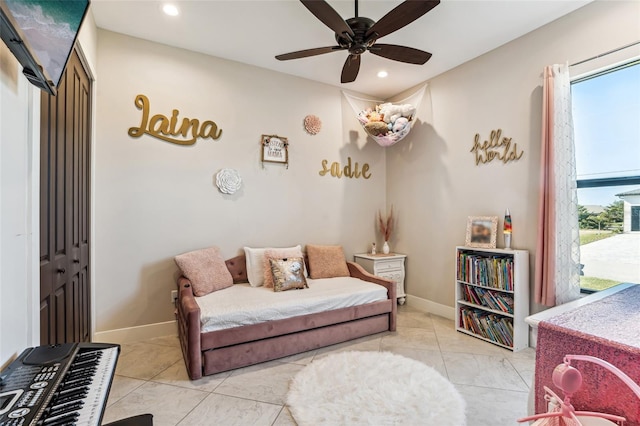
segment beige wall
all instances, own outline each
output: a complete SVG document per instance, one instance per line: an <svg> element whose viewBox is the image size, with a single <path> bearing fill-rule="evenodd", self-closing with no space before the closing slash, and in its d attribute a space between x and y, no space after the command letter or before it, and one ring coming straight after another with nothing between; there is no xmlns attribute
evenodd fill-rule
<svg viewBox="0 0 640 426"><path fill-rule="evenodd" d="M28 83L22 72L22 68L4 43L0 42L0 142L0 250L0 369L27 347L37 343L39 339L38 298L38 215L39 120L40 90Z"/></svg>
<svg viewBox="0 0 640 426"><path fill-rule="evenodd" d="M580 60L640 39L640 2L597 2L545 27L430 81L431 102L423 101L417 125L407 139L391 149L383 151L363 135L339 89L256 68L101 31L96 48L94 25L83 29L79 39L93 75L98 76L94 149L94 266L95 328L100 331L172 320L169 296L176 270L171 257L178 253L216 243L227 257L234 256L243 245L282 245L313 242L343 244L349 254L367 249L374 236L374 211L394 203L399 220L392 248L408 254L407 293L447 306L453 306L453 246L463 243L466 216L480 214L502 215L507 206L514 216L514 247L535 249L537 177L541 70L545 64ZM2 210L0 258L0 364L38 340L37 283L37 125L39 91L29 85L8 50L0 44L0 122L1 140L25 141L26 145L3 144L0 148L0 206ZM213 119L225 130L219 141L201 141L192 147L178 147L149 138L130 139L125 130L138 124L140 113L133 105L134 95L144 93L151 98L153 113L169 114L174 107L190 118ZM499 126L526 152L518 164L474 166L469 151L474 133L484 136ZM291 138L291 165L288 171L279 166L260 167L258 140L261 133L276 133ZM321 159L345 162L347 157L372 164L373 178L367 182L317 176ZM238 196L221 196L212 183L214 173L223 167L237 167L246 183ZM318 114L323 120L323 132L313 137L305 134L300 124L306 114Z"/></svg>
<svg viewBox="0 0 640 426"><path fill-rule="evenodd" d="M282 246L311 243L343 245L348 256L367 249L375 235L374 213L385 205L385 171L384 150L365 137L351 109L338 88L270 71L100 30L98 36L97 134L95 144L95 265L96 331L103 331L173 320L170 291L175 288L176 267L173 258L176 254L213 245L220 247L225 259L237 255L243 246ZM137 93L150 98L151 114L171 115L172 109L178 109L181 117L215 121L224 132L219 140L201 140L192 146L178 146L146 136L135 139L128 136L127 128L140 125L141 113L133 104ZM260 161L260 134L276 134L290 138L290 166L267 164L263 167ZM322 160L346 162L349 156L353 162L370 164L372 176L369 180L325 177L319 176ZM242 190L232 196L220 194L213 183L214 174L222 168L236 168L244 180ZM312 137L304 132L302 122L307 114L317 114L323 122L322 132Z"/></svg>
<svg viewBox="0 0 640 426"><path fill-rule="evenodd" d="M530 250L532 271L535 260L539 177L541 105L541 74L544 66L555 63L576 62L640 39L640 2L595 2L516 40L437 77L430 81L431 102L424 102L418 114L419 120L407 140L387 150L387 203L395 205L399 218L399 233L394 243L397 249L408 254L407 269L407 293L450 308L454 302L454 246L464 244L466 219L471 215L495 215L500 217L498 246L503 247L502 220L506 207L511 211L514 230L512 247ZM476 132L485 140L492 129L499 129L525 152L518 162L503 164L494 159L492 163L476 166L471 150ZM532 304L534 311L541 308Z"/></svg>

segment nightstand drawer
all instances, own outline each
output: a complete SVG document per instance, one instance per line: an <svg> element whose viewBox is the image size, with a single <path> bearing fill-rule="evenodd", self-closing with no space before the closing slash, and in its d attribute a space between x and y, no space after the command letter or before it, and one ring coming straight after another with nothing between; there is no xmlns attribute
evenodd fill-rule
<svg viewBox="0 0 640 426"><path fill-rule="evenodd" d="M375 269L376 273L396 269L402 269L403 267L404 259L393 259L395 260L379 261L375 262Z"/></svg>
<svg viewBox="0 0 640 426"><path fill-rule="evenodd" d="M406 295L404 290L405 270L404 264L406 255L399 254L395 254L387 256L383 255L372 255L368 254L358 254L354 255L355 262L362 266L368 272L396 283L396 296L399 304L405 304Z"/></svg>
<svg viewBox="0 0 640 426"><path fill-rule="evenodd" d="M380 273L378 276L382 278L390 280L397 283L403 281L404 279L404 272L401 270L395 270L397 271L392 271Z"/></svg>

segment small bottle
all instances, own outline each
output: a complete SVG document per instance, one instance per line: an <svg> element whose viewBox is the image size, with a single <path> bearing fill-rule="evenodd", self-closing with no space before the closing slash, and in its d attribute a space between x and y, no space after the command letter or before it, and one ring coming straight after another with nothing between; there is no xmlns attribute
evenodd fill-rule
<svg viewBox="0 0 640 426"><path fill-rule="evenodd" d="M371 250L371 254L374 255L376 254L376 244L374 241L372 244Z"/></svg>

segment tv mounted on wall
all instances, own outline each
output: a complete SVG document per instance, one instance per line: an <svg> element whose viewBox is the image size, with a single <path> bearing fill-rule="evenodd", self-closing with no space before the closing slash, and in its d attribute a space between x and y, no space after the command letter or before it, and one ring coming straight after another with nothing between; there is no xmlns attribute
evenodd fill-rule
<svg viewBox="0 0 640 426"><path fill-rule="evenodd" d="M23 73L31 83L50 94L55 95L78 34L80 27L89 7L89 0L0 0L0 32L1 38L23 67Z"/></svg>

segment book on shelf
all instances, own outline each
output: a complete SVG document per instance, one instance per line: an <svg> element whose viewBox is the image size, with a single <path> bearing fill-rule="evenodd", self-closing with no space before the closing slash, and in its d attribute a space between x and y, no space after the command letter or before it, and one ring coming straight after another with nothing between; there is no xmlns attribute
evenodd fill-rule
<svg viewBox="0 0 640 426"><path fill-rule="evenodd" d="M513 347L513 324L512 319L477 309L462 307L460 309L460 321L459 326L473 333L490 340L509 347Z"/></svg>
<svg viewBox="0 0 640 426"><path fill-rule="evenodd" d="M501 293L478 287L474 287L466 284L462 284L463 288L462 296L465 301L481 306L511 314L513 314L514 299L508 294Z"/></svg>
<svg viewBox="0 0 640 426"><path fill-rule="evenodd" d="M457 270L458 280L472 284L509 291L513 291L513 257L509 255L488 253L480 255L463 251L458 251Z"/></svg>

